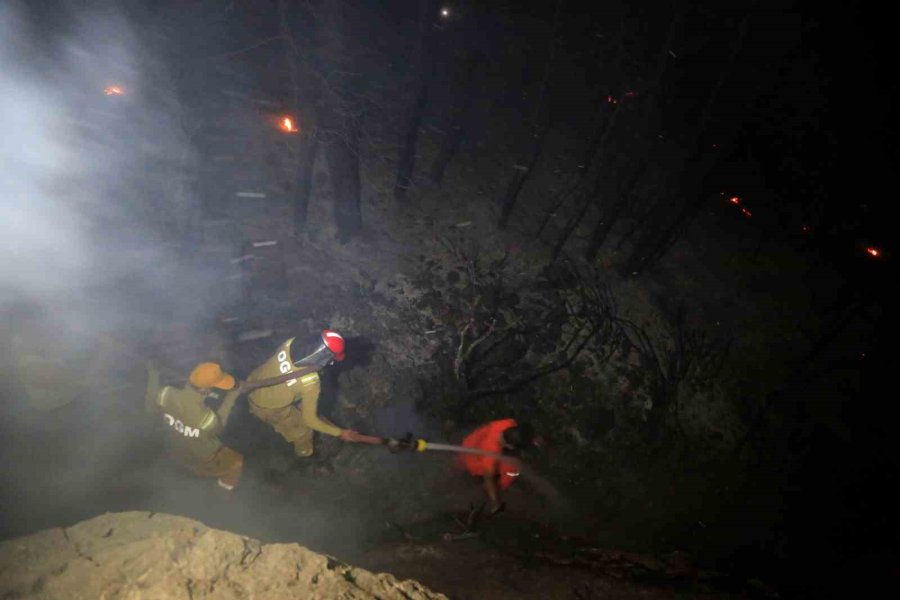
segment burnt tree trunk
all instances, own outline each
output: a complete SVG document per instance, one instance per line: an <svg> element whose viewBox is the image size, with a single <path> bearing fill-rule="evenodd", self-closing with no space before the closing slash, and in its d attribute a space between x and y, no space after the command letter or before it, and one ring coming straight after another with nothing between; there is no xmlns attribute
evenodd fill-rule
<svg viewBox="0 0 900 600"><path fill-rule="evenodd" d="M617 117L620 113L621 101L613 105L613 110L603 129L603 133L597 143L597 153L601 154L600 169L596 176L594 185L592 190L584 195L582 205L576 214L569 221L560 236L553 250L551 262L557 259L568 239L578 226L592 204L596 202L600 194L602 178L604 174L603 165L603 155L609 143L609 138L614 130Z"/></svg>
<svg viewBox="0 0 900 600"><path fill-rule="evenodd" d="M587 258L593 259L602 245L633 194L634 190L647 168L648 160L644 157L625 184L618 191L617 196L612 205L602 208L600 217L594 229L589 246L586 253Z"/></svg>
<svg viewBox="0 0 900 600"><path fill-rule="evenodd" d="M569 198L574 197L577 201L586 184L587 177L596 158L607 139L606 134L614 119L618 104L611 104L609 101L613 93L613 85L605 85L598 88L593 104L600 107L585 146L574 183L555 196L549 207L545 211L537 231L537 235L541 235L552 219ZM611 60L605 60L602 51L595 52L593 59L597 64L611 63L615 66L603 76L614 79L619 78L625 53L624 45L625 35L625 25L623 21L614 42L615 51Z"/></svg>
<svg viewBox="0 0 900 600"><path fill-rule="evenodd" d="M532 125L532 140L531 151L524 156L528 157L513 165L513 173L501 204L501 212L498 223L498 228L503 229L506 225L520 193L536 164L540 155L549 127L549 118L543 117L545 110L544 105L556 48L556 36L559 24L559 18L562 0L557 0L555 7L553 23L551 30L543 76L531 121Z"/></svg>
<svg viewBox="0 0 900 600"><path fill-rule="evenodd" d="M311 195L313 176L313 168L318 145L314 132L314 123L310 117L303 122L308 129L303 129L298 133L297 152L297 167L293 184L294 206L294 223L295 235L299 235L305 229L307 221L309 201ZM307 114L314 112L310 110Z"/></svg>
<svg viewBox="0 0 900 600"><path fill-rule="evenodd" d="M551 258L551 262L556 261L567 241L584 217L594 200L600 193L603 177L603 172L602 170L595 175L594 185L592 189L585 193L579 211L568 220L553 249Z"/></svg>
<svg viewBox="0 0 900 600"><path fill-rule="evenodd" d="M321 25L318 31L322 72L329 83L320 96L317 115L320 134L328 166L333 197L333 208L338 240L345 243L361 229L360 177L359 172L359 118L353 115L353 103L348 92L350 84L345 73L350 71L343 66L346 61L344 49L345 0L324 0L321 12Z"/></svg>
<svg viewBox="0 0 900 600"><path fill-rule="evenodd" d="M428 98L432 78L433 62L430 29L436 6L436 0L419 0L418 35L416 48L417 80L418 84L416 96L411 109L410 118L403 144L398 161L398 171L393 193L395 200L402 200L410 187L414 170L418 135Z"/></svg>
<svg viewBox="0 0 900 600"><path fill-rule="evenodd" d="M278 0L279 30L285 46L285 54L291 88L289 110L299 129L292 141L292 148L296 163L296 169L290 192L293 198L295 235L299 235L306 226L309 202L312 186L312 174L317 146L315 109L317 101L317 87L316 78L309 73L302 73L299 61L299 53L290 23L288 8L288 0Z"/></svg>
<svg viewBox="0 0 900 600"><path fill-rule="evenodd" d="M662 204L660 212L649 227L640 236L630 256L621 269L621 275L638 274L650 267L663 257L711 193L708 189L708 176L717 160L709 157L703 144L712 116L712 112L719 98L725 82L732 74L737 58L743 47L749 27L749 13L742 20L728 59L706 101L697 126L697 133L694 137L693 150L687 159L681 181L675 193L670 196L675 202ZM740 123L734 123L725 136L730 142L736 133ZM725 153L722 147L718 155Z"/></svg>
<svg viewBox="0 0 900 600"><path fill-rule="evenodd" d="M472 53L465 59L463 68L462 87L463 100L455 115L449 132L445 137L433 165L430 177L432 183L440 184L443 178L446 167L456 153L463 137L464 128L473 100L475 91L474 86L474 76L478 60L477 54Z"/></svg>
<svg viewBox="0 0 900 600"><path fill-rule="evenodd" d="M346 119L345 126L345 139L330 148L330 159L332 178L332 188L335 196L333 205L335 222L337 226L337 238L341 243L345 243L358 233L361 227L361 207L360 203L361 187L359 160L360 122L355 119Z"/></svg>
<svg viewBox="0 0 900 600"><path fill-rule="evenodd" d="M576 198L581 189L604 140L604 135L611 120L609 116L603 115L598 121L586 147L578 171L575 182L565 190L557 195L552 204L546 209L536 235L540 235L567 199L575 194Z"/></svg>

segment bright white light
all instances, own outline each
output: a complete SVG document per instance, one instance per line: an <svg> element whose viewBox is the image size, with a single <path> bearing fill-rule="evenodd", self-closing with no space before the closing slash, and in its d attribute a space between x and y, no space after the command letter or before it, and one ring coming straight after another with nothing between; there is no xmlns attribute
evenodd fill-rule
<svg viewBox="0 0 900 600"><path fill-rule="evenodd" d="M450 12L449 8L442 8L440 12L441 16L447 18L445 17L449 17L450 13Z"/></svg>

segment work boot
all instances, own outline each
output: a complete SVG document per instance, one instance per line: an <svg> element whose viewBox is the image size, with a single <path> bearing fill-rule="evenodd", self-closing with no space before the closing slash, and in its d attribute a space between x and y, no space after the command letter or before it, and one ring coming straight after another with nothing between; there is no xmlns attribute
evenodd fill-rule
<svg viewBox="0 0 900 600"><path fill-rule="evenodd" d="M217 482L215 490L217 497L227 501L233 500L236 483L232 484L225 480L225 478L219 478Z"/></svg>

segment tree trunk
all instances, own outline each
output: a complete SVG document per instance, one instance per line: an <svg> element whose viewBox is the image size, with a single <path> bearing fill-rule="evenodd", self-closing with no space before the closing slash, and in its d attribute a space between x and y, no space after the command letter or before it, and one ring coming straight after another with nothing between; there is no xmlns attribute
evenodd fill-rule
<svg viewBox="0 0 900 600"><path fill-rule="evenodd" d="M430 178L432 183L440 184L447 166L457 151L463 137L464 125L468 116L474 97L474 78L477 62L477 57L474 53L465 59L462 90L463 96L462 104L456 112L449 133L444 139L437 157L434 162Z"/></svg>
<svg viewBox="0 0 900 600"><path fill-rule="evenodd" d="M722 69L707 99L697 126L693 142L693 149L686 162L686 167L677 191L670 196L677 202L661 204L661 211L665 211L652 221L656 224L647 228L636 244L629 258L622 267L622 275L641 273L663 257L677 239L679 233L696 213L708 197L706 179L716 160L707 157L703 143L715 106L725 82L731 76L737 57L742 50L749 26L749 13L743 18L726 64ZM718 155L722 155L736 133L740 123L732 126L727 136L729 143L723 143Z"/></svg>
<svg viewBox="0 0 900 600"><path fill-rule="evenodd" d="M593 104L599 107L595 123L591 129L592 133L587 140L583 156L579 164L575 183L556 196L551 204L546 210L537 231L539 237L553 217L570 197L578 198L596 157L606 141L606 133L613 121L619 104L610 104L608 100L613 93L614 84L598 88ZM597 52L593 57L594 62L601 65L609 63L615 65L602 76L608 79L616 79L622 70L622 61L625 55L624 47L625 31L625 24L622 22L615 40L615 52L611 60L604 59L601 52Z"/></svg>
<svg viewBox="0 0 900 600"><path fill-rule="evenodd" d="M599 195L603 177L603 171L596 174L593 189L586 193L585 192L581 207L577 213L570 218L553 249L551 259L551 263L556 261L569 238L583 218L595 198Z"/></svg>
<svg viewBox="0 0 900 600"><path fill-rule="evenodd" d="M502 202L501 213L497 228L503 229L505 226L517 200L519 194L524 186L535 166L540 156L541 152L549 127L543 127L535 136L531 153L529 158L527 164L517 164L513 165L513 174L507 187L507 191Z"/></svg>
<svg viewBox="0 0 900 600"><path fill-rule="evenodd" d="M348 119L345 125L345 134L348 138L330 147L330 158L332 177L332 187L335 197L333 207L338 239L341 243L345 243L358 233L361 227L361 210L360 201L361 185L359 167L359 153L360 125L358 121Z"/></svg>
<svg viewBox="0 0 900 600"><path fill-rule="evenodd" d="M302 121L303 125L309 129L299 131L297 147L298 158L293 190L294 196L294 225L295 235L299 235L306 228L309 200L311 195L313 175L313 167L318 145L312 126L311 119L308 118ZM313 108L305 113L312 114Z"/></svg>
<svg viewBox="0 0 900 600"><path fill-rule="evenodd" d="M592 203L596 202L600 194L601 186L601 180L604 172L602 168L603 159L602 161L603 151L606 149L611 132L614 131L617 117L620 113L619 108L622 103L616 103L608 120L604 126L602 135L597 143L597 152L601 154L601 160L599 161L601 166L600 172L596 175L595 183L591 192L585 194L582 206L573 219L570 219L555 246L552 255L551 262L555 261L570 236L575 230Z"/></svg>
<svg viewBox="0 0 900 600"><path fill-rule="evenodd" d="M436 0L419 0L419 27L416 54L418 88L415 100L411 110L411 115L405 138L398 161L398 172L393 193L395 200L403 200L410 186L415 166L415 162L418 134L428 98L432 75L433 59L431 48L431 35L430 26L433 18L436 5Z"/></svg>
<svg viewBox="0 0 900 600"><path fill-rule="evenodd" d="M501 212L497 227L502 229L506 226L509 217L515 205L519 194L537 162L549 129L549 120L542 117L556 47L555 38L558 30L560 10L563 0L557 0L555 7L554 17L548 47L543 77L531 121L533 129L533 142L532 149L526 162L513 165L513 173L501 206Z"/></svg>
<svg viewBox="0 0 900 600"><path fill-rule="evenodd" d="M278 0L279 30L285 44L285 54L291 88L291 94L289 108L291 116L298 124L300 131L294 135L292 142L292 150L297 163L294 180L290 192L293 196L294 216L294 235L299 235L306 226L309 202L312 186L312 172L317 146L315 131L315 110L317 91L316 77L308 76L302 78L305 85L301 85L301 72L298 62L299 54L290 24L288 12L288 0Z"/></svg>
<svg viewBox="0 0 900 600"><path fill-rule="evenodd" d="M551 219L570 196L576 195L581 188L604 139L604 134L610 122L608 115L599 119L582 158L575 183L565 190L557 195L554 202L545 212L537 232L538 237L549 223Z"/></svg>
<svg viewBox="0 0 900 600"><path fill-rule="evenodd" d="M586 254L588 259L593 259L604 242L628 201L632 197L634 190L647 167L649 162L647 158L643 158L628 180L626 184L619 189L617 197L612 206L602 209L600 217L596 225Z"/></svg>
<svg viewBox="0 0 900 600"><path fill-rule="evenodd" d="M350 86L344 73L348 71L344 66L344 33L345 7L344 0L324 0L321 12L321 26L318 31L323 74L332 74L328 77L329 87L322 92L317 114L319 121L318 132L324 136L322 140L329 171L333 196L333 207L338 240L346 242L361 229L361 215L359 161L359 121L350 114L351 100L345 97Z"/></svg>

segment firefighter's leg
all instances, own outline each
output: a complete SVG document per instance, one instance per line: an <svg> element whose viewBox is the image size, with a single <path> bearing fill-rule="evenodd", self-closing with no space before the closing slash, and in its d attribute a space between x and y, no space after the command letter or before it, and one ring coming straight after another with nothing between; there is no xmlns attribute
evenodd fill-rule
<svg viewBox="0 0 900 600"><path fill-rule="evenodd" d="M250 407L251 411L262 420L270 424L282 437L293 445L295 454L299 457L305 458L310 456L314 453L313 431L303 423L301 411L293 404L282 408L270 409L255 407L251 402Z"/></svg>
<svg viewBox="0 0 900 600"><path fill-rule="evenodd" d="M230 491L234 489L241 477L243 466L243 459L242 455L227 447L223 447L216 455L217 469L219 471L218 478L218 485L222 488Z"/></svg>
<svg viewBox="0 0 900 600"><path fill-rule="evenodd" d="M233 490L240 480L243 467L243 455L223 445L208 461L199 464L187 466L194 474L203 477L217 477L219 487L229 491Z"/></svg>

